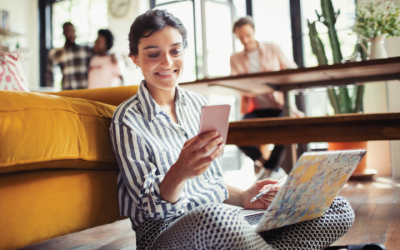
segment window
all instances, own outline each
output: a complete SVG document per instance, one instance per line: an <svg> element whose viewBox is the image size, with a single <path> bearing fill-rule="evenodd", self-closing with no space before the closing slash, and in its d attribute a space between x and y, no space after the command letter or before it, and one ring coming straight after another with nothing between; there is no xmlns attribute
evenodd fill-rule
<svg viewBox="0 0 400 250"><path fill-rule="evenodd" d="M332 52L327 27L319 21L315 11L316 9L321 16L322 14L320 0L303 0L303 29L304 55L305 67L312 67L318 65L317 59L312 52L309 36L309 32L307 22L307 18L310 22L317 21L316 27L320 38L323 43L327 59L329 64L333 64ZM335 12L337 12L340 8L340 14L335 25L340 45L343 58L350 57L353 53L357 40L357 36L353 34L350 28L354 23L355 17L355 0L335 0L332 1Z"/></svg>
<svg viewBox="0 0 400 250"><path fill-rule="evenodd" d="M207 76L226 76L230 75L230 56L232 55L233 49L232 18L232 6L227 2L205 1L205 20L202 21L206 28L205 37L206 35L206 57L205 72Z"/></svg>
<svg viewBox="0 0 400 250"><path fill-rule="evenodd" d="M272 0L252 0L253 8L253 17L256 31L255 36L256 40L260 42L272 42L279 45L286 56L289 60L293 61L292 35L291 28L290 5L289 0L274 1Z"/></svg>
<svg viewBox="0 0 400 250"><path fill-rule="evenodd" d="M75 25L76 33L76 44L86 44L93 43L97 37L97 31L108 27L108 5L107 0L65 0L53 3L52 8L52 39L54 48L58 48L63 46L65 42L62 26L64 23L69 21Z"/></svg>

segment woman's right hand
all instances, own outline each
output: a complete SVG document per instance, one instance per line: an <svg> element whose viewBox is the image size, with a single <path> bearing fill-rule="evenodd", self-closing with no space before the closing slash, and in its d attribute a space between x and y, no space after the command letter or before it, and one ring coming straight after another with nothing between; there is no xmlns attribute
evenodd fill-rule
<svg viewBox="0 0 400 250"><path fill-rule="evenodd" d="M160 194L162 199L171 203L174 204L178 201L184 188L186 180L193 178L202 174L207 170L211 163L223 150L224 145L222 144L223 140L216 131L196 136L185 143L180 154L178 159L175 164L173 164L160 184ZM216 146L218 149L213 150Z"/></svg>
<svg viewBox="0 0 400 250"><path fill-rule="evenodd" d="M193 178L202 174L207 170L211 163L219 154L223 151L224 145L222 144L223 140L219 133L215 131L196 136L189 140L184 143L182 150L176 163L172 165L170 171L174 172L182 181ZM212 150L216 147L217 147L213 153Z"/></svg>

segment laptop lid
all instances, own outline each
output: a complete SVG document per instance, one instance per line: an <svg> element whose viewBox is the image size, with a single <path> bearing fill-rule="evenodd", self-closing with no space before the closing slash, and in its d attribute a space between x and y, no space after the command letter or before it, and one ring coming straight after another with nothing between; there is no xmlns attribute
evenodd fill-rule
<svg viewBox="0 0 400 250"><path fill-rule="evenodd" d="M260 232L293 224L303 221L315 219L322 216L329 207L366 153L366 150L349 150L347 151L338 151L308 152L303 154L298 161L289 174L285 183L280 189L272 202L265 212L257 227L255 231Z"/></svg>

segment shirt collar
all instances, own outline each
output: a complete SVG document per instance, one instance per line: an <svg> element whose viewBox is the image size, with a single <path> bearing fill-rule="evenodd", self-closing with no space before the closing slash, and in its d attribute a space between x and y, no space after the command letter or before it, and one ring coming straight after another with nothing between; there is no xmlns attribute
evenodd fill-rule
<svg viewBox="0 0 400 250"><path fill-rule="evenodd" d="M186 105L185 93L184 92L178 85L176 88L176 104L181 104Z"/></svg>
<svg viewBox="0 0 400 250"><path fill-rule="evenodd" d="M256 41L257 45L257 49L261 55L264 53L262 46L261 47L258 41ZM246 49L243 49L243 55L246 57L248 57L248 53L244 50Z"/></svg>
<svg viewBox="0 0 400 250"><path fill-rule="evenodd" d="M152 97L148 90L146 86L146 82L147 81L143 80L140 85L138 91L138 98L142 108L143 115L148 121L152 121L159 113L163 111L159 105L158 105ZM176 89L176 103L177 105L181 104L186 105L185 96L184 92L181 88L177 86Z"/></svg>

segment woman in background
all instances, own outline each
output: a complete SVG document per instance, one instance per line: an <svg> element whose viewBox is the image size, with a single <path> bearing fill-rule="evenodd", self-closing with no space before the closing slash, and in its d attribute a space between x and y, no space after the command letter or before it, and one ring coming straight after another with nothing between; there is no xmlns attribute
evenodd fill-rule
<svg viewBox="0 0 400 250"><path fill-rule="evenodd" d="M88 87L90 89L96 88L113 87L122 85L122 75L120 70L121 66L115 56L109 54L109 50L113 47L114 37L110 31L106 29L102 29L98 31L98 36L96 40L94 45L93 50L96 55L90 60L88 79L89 80Z"/></svg>

